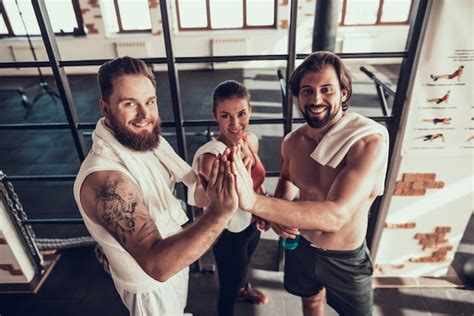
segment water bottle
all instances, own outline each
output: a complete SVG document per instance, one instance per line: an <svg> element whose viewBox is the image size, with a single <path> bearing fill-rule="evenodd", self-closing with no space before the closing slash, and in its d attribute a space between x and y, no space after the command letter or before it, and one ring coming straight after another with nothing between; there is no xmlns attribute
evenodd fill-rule
<svg viewBox="0 0 474 316"><path fill-rule="evenodd" d="M300 235L296 235L296 236L294 239L290 238L281 238L280 240L280 244L284 249L288 250L292 250L296 249L299 243L300 237Z"/></svg>

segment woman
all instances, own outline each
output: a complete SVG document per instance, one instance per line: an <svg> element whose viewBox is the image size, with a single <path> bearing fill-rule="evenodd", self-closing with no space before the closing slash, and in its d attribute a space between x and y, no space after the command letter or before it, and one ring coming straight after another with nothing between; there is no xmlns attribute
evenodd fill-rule
<svg viewBox="0 0 474 316"><path fill-rule="evenodd" d="M208 179L213 161L224 152L225 148L239 145L244 163L251 171L255 193L266 194L263 185L265 174L265 170L262 163L257 154L258 150L258 138L252 133L247 131L251 112L250 95L246 87L237 81L229 80L219 84L214 91L213 98L213 115L218 124L220 133L218 138L205 144L197 151L193 161L193 168L201 178ZM268 301L268 297L260 291L251 287L246 278L249 262L257 246L260 236L260 231L268 229L268 225L264 220L253 218L250 213L238 210L229 222L226 228L213 247L219 278L218 315L233 315L234 304L237 299L265 305Z"/></svg>

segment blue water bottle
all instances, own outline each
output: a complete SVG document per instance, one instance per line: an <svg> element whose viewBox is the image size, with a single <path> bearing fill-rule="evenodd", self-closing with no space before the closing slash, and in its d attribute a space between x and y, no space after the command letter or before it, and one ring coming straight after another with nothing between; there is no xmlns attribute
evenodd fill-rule
<svg viewBox="0 0 474 316"><path fill-rule="evenodd" d="M280 240L280 244L284 249L288 250L292 250L296 249L299 243L300 237L300 235L296 235L296 236L294 239L290 238L281 238Z"/></svg>

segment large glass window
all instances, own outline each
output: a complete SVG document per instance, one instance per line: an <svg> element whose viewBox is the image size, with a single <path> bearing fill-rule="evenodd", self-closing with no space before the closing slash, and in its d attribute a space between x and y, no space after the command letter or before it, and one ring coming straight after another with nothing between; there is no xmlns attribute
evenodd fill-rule
<svg viewBox="0 0 474 316"><path fill-rule="evenodd" d="M339 17L339 23L341 26L362 25L375 25L398 24L408 24L408 20L412 5L413 0L339 0L339 6L340 10Z"/></svg>
<svg viewBox="0 0 474 316"><path fill-rule="evenodd" d="M106 21L106 28L109 33L128 33L147 32L151 32L151 19L148 0L105 0L101 2L101 9Z"/></svg>
<svg viewBox="0 0 474 316"><path fill-rule="evenodd" d="M273 25L275 18L275 4L274 0L247 0L247 24L250 26L258 26Z"/></svg>
<svg viewBox="0 0 474 316"><path fill-rule="evenodd" d="M226 1L220 0L209 0L210 8L210 25L212 29L222 29L239 28L243 28L244 24L244 15L243 0L230 0Z"/></svg>
<svg viewBox="0 0 474 316"><path fill-rule="evenodd" d="M5 34L8 36L23 36L27 33L30 35L39 35L40 31L32 5L30 1L25 1L5 0L0 2L0 11L2 14L2 19L0 19L0 34ZM59 35L73 34L74 30L82 27L82 20L78 0L63 1L51 0L45 0L46 7L52 26L54 32Z"/></svg>
<svg viewBox="0 0 474 316"><path fill-rule="evenodd" d="M358 0L349 0L346 7L345 22L346 25L367 24L376 24L377 20L378 7L379 5L378 1Z"/></svg>
<svg viewBox="0 0 474 316"><path fill-rule="evenodd" d="M381 19L380 19L382 23L388 23L393 22L408 21L410 11L412 2L411 0L384 0L382 10Z"/></svg>
<svg viewBox="0 0 474 316"><path fill-rule="evenodd" d="M179 3L179 14L180 28L206 28L208 24L207 13L207 7L206 0L180 0Z"/></svg>
<svg viewBox="0 0 474 316"><path fill-rule="evenodd" d="M234 29L276 28L276 0L176 0L179 30L185 31L190 30L211 30Z"/></svg>
<svg viewBox="0 0 474 316"><path fill-rule="evenodd" d="M6 14L3 5L0 5L0 36L8 36L11 32L11 28L8 24L7 26Z"/></svg>

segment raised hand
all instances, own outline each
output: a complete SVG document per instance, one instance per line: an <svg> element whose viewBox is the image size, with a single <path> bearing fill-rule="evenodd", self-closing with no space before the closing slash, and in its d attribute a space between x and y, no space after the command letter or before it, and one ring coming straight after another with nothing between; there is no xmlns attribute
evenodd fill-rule
<svg viewBox="0 0 474 316"><path fill-rule="evenodd" d="M252 163L251 159L247 156L243 158L242 161L244 165L244 166L249 173L251 170Z"/></svg>
<svg viewBox="0 0 474 316"><path fill-rule="evenodd" d="M249 169L247 169L241 156L240 148L237 146L232 148L231 155L231 166L232 172L236 178L236 188L239 199L239 206L242 210L251 211L255 205L256 199L256 194L253 189L253 181L251 177Z"/></svg>
<svg viewBox="0 0 474 316"><path fill-rule="evenodd" d="M206 193L210 201L210 205L209 209L212 209L217 212L227 213L227 212L231 213L236 211L238 207L238 197L236 189L236 183L234 174L231 171L231 167L226 154L220 155L214 160L209 178L207 182Z"/></svg>

